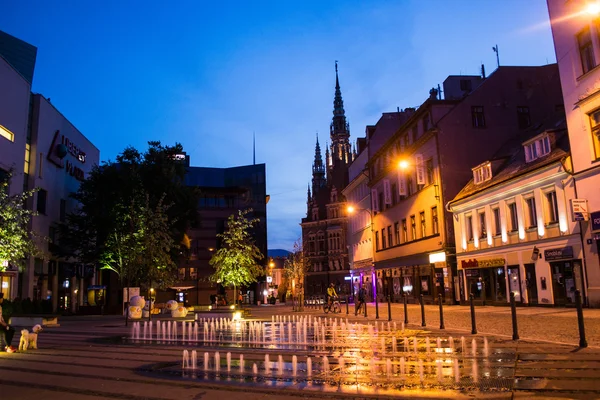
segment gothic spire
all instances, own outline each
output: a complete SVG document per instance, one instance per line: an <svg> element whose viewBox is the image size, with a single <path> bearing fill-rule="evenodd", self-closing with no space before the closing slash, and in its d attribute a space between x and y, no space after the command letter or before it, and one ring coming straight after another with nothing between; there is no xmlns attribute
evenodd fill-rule
<svg viewBox="0 0 600 400"><path fill-rule="evenodd" d="M319 189L326 186L325 167L323 163L322 156L317 133L317 138L316 142L315 151L314 161L312 169L312 176L313 174L312 183L312 194L315 196Z"/></svg>
<svg viewBox="0 0 600 400"><path fill-rule="evenodd" d="M344 121L345 119L345 112L343 107L343 103L340 86L339 84L338 69L338 62L336 61L335 63L336 81L334 101L334 109L333 114L335 119L336 116L344 116Z"/></svg>
<svg viewBox="0 0 600 400"><path fill-rule="evenodd" d="M347 164L350 157L351 147L349 142L350 130L346 118L341 91L339 83L338 68L337 60L335 63L336 81L333 116L330 128L330 135L332 143L331 150L332 166L335 166L338 162L342 164Z"/></svg>

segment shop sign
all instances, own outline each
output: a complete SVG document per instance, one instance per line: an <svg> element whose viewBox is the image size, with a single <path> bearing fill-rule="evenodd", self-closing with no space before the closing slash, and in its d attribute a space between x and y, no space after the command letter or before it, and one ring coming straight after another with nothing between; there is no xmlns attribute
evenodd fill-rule
<svg viewBox="0 0 600 400"><path fill-rule="evenodd" d="M573 246L565 246L567 247L556 249L549 249L544 251L544 257L546 261L551 261L565 259L573 259Z"/></svg>
<svg viewBox="0 0 600 400"><path fill-rule="evenodd" d="M600 229L600 211L596 211L591 213L592 231L599 231Z"/></svg>
<svg viewBox="0 0 600 400"><path fill-rule="evenodd" d="M63 160L68 153L70 154L82 164L86 162L86 153L82 151L80 147L63 135L61 135L59 130L56 131L47 156L48 160L60 168L65 168L65 163ZM66 162L66 172L70 175L81 181L85 180L85 175L83 170L68 160Z"/></svg>
<svg viewBox="0 0 600 400"><path fill-rule="evenodd" d="M493 259L487 259L479 260L475 259L469 260L462 260L461 263L463 269L484 268L499 267L503 267L505 264L505 258L495 258Z"/></svg>
<svg viewBox="0 0 600 400"><path fill-rule="evenodd" d="M577 221L588 221L588 208L586 199L571 199L572 211L572 221L576 222Z"/></svg>

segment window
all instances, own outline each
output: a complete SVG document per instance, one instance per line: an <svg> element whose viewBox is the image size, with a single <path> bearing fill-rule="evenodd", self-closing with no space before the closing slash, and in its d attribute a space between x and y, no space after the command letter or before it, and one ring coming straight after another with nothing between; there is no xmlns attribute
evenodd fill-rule
<svg viewBox="0 0 600 400"><path fill-rule="evenodd" d="M431 210L432 222L432 231L433 235L439 234L438 215L438 211L437 206L433 206Z"/></svg>
<svg viewBox="0 0 600 400"><path fill-rule="evenodd" d="M427 183L428 184L432 184L434 183L434 179L433 160L431 159L427 159L429 160L426 160Z"/></svg>
<svg viewBox="0 0 600 400"><path fill-rule="evenodd" d="M0 125L0 136L1 136L12 142L14 142L14 135L11 131L4 127L5 126Z"/></svg>
<svg viewBox="0 0 600 400"><path fill-rule="evenodd" d="M387 227L388 241L388 245L389 247L393 246L392 233L392 227L391 225Z"/></svg>
<svg viewBox="0 0 600 400"><path fill-rule="evenodd" d="M410 217L411 223L411 240L416 240L416 219L415 215L413 215Z"/></svg>
<svg viewBox="0 0 600 400"><path fill-rule="evenodd" d="M396 205L398 201L398 193L397 186L395 183L391 185L391 189L392 193L391 192L392 202L392 206Z"/></svg>
<svg viewBox="0 0 600 400"><path fill-rule="evenodd" d="M518 230L518 217L517 212L516 203L511 203L507 205L510 221L510 228L511 232L514 232Z"/></svg>
<svg viewBox="0 0 600 400"><path fill-rule="evenodd" d="M400 237L399 228L399 224L400 223L396 222L394 224L394 244L396 245L400 244Z"/></svg>
<svg viewBox="0 0 600 400"><path fill-rule="evenodd" d="M590 121L592 133L592 139L595 152L595 156L597 159L600 158L600 110L597 110L590 114Z"/></svg>
<svg viewBox="0 0 600 400"><path fill-rule="evenodd" d="M46 214L47 190L41 189L38 191L37 198L37 212L44 215Z"/></svg>
<svg viewBox="0 0 600 400"><path fill-rule="evenodd" d="M409 196L413 194L413 181L412 176L407 176L406 181L406 190L407 196Z"/></svg>
<svg viewBox="0 0 600 400"><path fill-rule="evenodd" d="M388 246L386 246L386 241L385 228L382 228L381 231L381 235L382 249L384 249Z"/></svg>
<svg viewBox="0 0 600 400"><path fill-rule="evenodd" d="M465 79L461 79L460 82L460 90L464 92L470 92L472 89L472 82L469 80Z"/></svg>
<svg viewBox="0 0 600 400"><path fill-rule="evenodd" d="M476 185L489 180L492 178L491 163L488 162L473 169L472 170L473 172L474 182Z"/></svg>
<svg viewBox="0 0 600 400"><path fill-rule="evenodd" d="M375 232L375 244L376 250L379 250L379 232Z"/></svg>
<svg viewBox="0 0 600 400"><path fill-rule="evenodd" d="M478 128L483 128L485 127L485 123L484 110L483 106L472 106L472 123L473 127Z"/></svg>
<svg viewBox="0 0 600 400"><path fill-rule="evenodd" d="M491 211L493 212L494 220L494 225L495 233L494 231L495 236L497 236L501 235L501 221L500 210L499 208L495 208Z"/></svg>
<svg viewBox="0 0 600 400"><path fill-rule="evenodd" d="M485 212L481 212L480 211L479 216L480 237L482 239L486 237L487 236L486 221L486 216Z"/></svg>
<svg viewBox="0 0 600 400"><path fill-rule="evenodd" d="M29 173L30 161L30 144L28 143L26 143L25 151L24 166L24 173L27 174Z"/></svg>
<svg viewBox="0 0 600 400"><path fill-rule="evenodd" d="M534 197L530 197L526 199L525 200L527 210L528 226L529 228L533 228L537 227L537 218L535 202L535 198Z"/></svg>
<svg viewBox="0 0 600 400"><path fill-rule="evenodd" d="M428 115L427 113L423 119L423 132L427 132L429 128L430 117L429 113ZM416 137L415 135L415 139L416 141Z"/></svg>
<svg viewBox="0 0 600 400"><path fill-rule="evenodd" d="M556 193L557 192L554 191L546 193L547 207L547 223L550 224L558 222L558 209Z"/></svg>
<svg viewBox="0 0 600 400"><path fill-rule="evenodd" d="M418 127L416 124L412 129L412 141L413 143L417 141L418 135ZM426 123L424 119L424 127ZM426 131L426 129L423 130Z"/></svg>
<svg viewBox="0 0 600 400"><path fill-rule="evenodd" d="M426 233L426 227L425 212L423 211L421 212L420 213L420 223L421 237L423 238L427 236Z"/></svg>
<svg viewBox="0 0 600 400"><path fill-rule="evenodd" d="M62 222L64 222L66 217L66 200L64 199L60 199L60 203L59 220Z"/></svg>
<svg viewBox="0 0 600 400"><path fill-rule="evenodd" d="M473 231L472 216L468 215L465 220L466 228L466 232L467 240L469 241L473 241L474 237L473 235Z"/></svg>
<svg viewBox="0 0 600 400"><path fill-rule="evenodd" d="M189 271L190 271L189 273L190 279L197 279L197 269L195 268L190 268Z"/></svg>
<svg viewBox="0 0 600 400"><path fill-rule="evenodd" d="M530 116L529 107L525 107L524 106L520 107L517 107L518 128L523 129L524 129L530 126L531 122Z"/></svg>
<svg viewBox="0 0 600 400"><path fill-rule="evenodd" d="M551 149L549 135L545 135L531 142L524 144L526 162L530 162L542 157L550 153Z"/></svg>
<svg viewBox="0 0 600 400"><path fill-rule="evenodd" d="M591 37L590 28L586 26L577 36L578 45L579 49L580 57L582 68L582 73L585 74L586 73L595 67L595 63L592 40Z"/></svg>
<svg viewBox="0 0 600 400"><path fill-rule="evenodd" d="M180 280L184 280L186 276L186 269L184 268L179 268L178 271L178 275Z"/></svg>
<svg viewBox="0 0 600 400"><path fill-rule="evenodd" d="M388 208L389 206L389 205L384 203L384 194L383 192L379 192L378 195L379 206L381 211L382 211Z"/></svg>
<svg viewBox="0 0 600 400"><path fill-rule="evenodd" d="M403 235L402 240L403 238L403 243L409 242L408 241L407 223L406 219L403 219L402 222Z"/></svg>

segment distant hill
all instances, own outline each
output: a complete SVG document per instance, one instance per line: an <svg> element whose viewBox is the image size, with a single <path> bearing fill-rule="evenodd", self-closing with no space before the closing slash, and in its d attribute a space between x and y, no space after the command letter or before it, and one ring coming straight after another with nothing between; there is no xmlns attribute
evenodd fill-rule
<svg viewBox="0 0 600 400"><path fill-rule="evenodd" d="M283 249L269 249L268 252L268 257L287 257L290 253L291 252Z"/></svg>

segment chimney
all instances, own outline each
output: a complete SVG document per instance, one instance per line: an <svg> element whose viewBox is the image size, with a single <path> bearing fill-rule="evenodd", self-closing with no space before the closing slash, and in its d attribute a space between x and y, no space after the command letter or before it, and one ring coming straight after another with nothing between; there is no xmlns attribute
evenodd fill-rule
<svg viewBox="0 0 600 400"><path fill-rule="evenodd" d="M429 99L430 98L432 100L436 100L437 98L438 90L434 88L432 88L429 93L430 95Z"/></svg>

